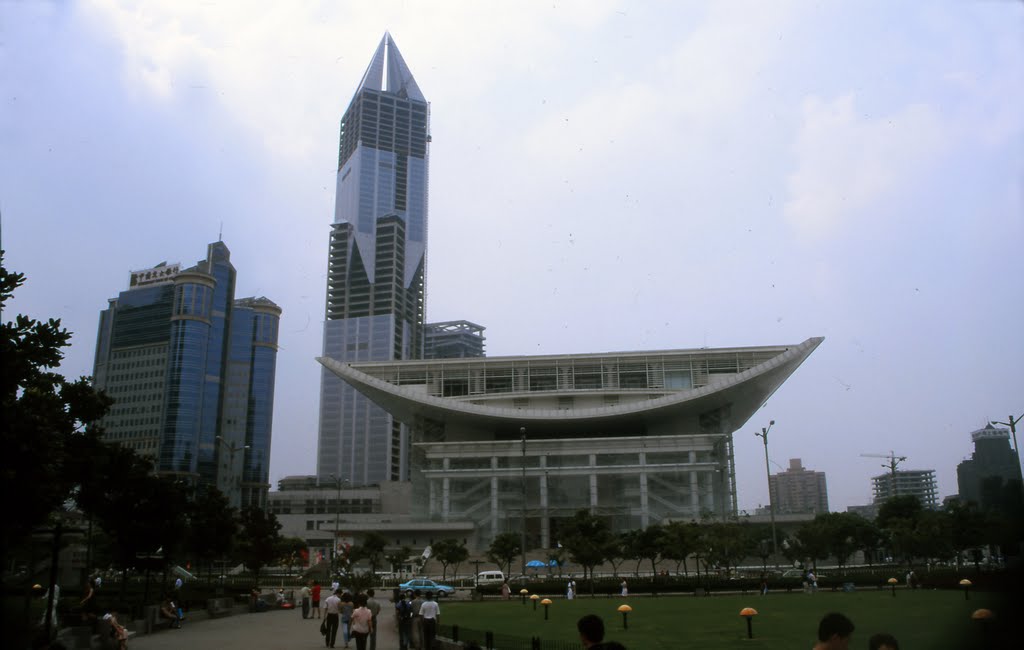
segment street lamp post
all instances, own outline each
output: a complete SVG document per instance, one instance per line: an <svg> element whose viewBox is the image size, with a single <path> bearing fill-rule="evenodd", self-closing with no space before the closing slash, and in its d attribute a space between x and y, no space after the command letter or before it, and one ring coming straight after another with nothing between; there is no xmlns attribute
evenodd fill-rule
<svg viewBox="0 0 1024 650"><path fill-rule="evenodd" d="M777 541L774 508L773 500L771 491L770 474L768 451L768 434L770 430L775 423L772 419L767 428L762 428L760 432L755 432L755 435L762 438L764 446L766 473L766 477L768 481L769 497L769 508L772 536L772 547L775 563L775 567L778 568L778 558Z"/></svg>
<svg viewBox="0 0 1024 650"><path fill-rule="evenodd" d="M1009 427L1012 435L1014 450L1018 457L1018 465L1020 462L1020 455L1016 437L1016 425L1024 418L1024 414L1023 414L1015 419L1012 414L1008 416L1008 421L1006 422L993 421L992 424L1005 425Z"/></svg>
<svg viewBox="0 0 1024 650"><path fill-rule="evenodd" d="M526 575L526 509L527 499L526 476L526 427L520 427L522 455L522 477L521 481L522 495L521 547L522 562L521 571L521 575Z"/></svg>

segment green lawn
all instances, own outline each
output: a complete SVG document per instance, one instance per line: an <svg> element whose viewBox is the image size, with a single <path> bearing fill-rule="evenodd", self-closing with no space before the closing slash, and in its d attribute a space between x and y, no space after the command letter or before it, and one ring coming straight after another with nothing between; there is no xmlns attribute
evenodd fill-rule
<svg viewBox="0 0 1024 650"><path fill-rule="evenodd" d="M561 597L554 597L547 622L540 605L535 613L531 602L521 606L520 601L442 602L442 623L514 636L570 641L578 640L574 622L585 613L596 613L604 619L607 631L606 639L619 641L631 650L676 649L682 647L707 648L810 648L815 640L818 620L827 612L840 611L852 619L856 627L851 648L865 648L871 634L884 631L895 635L903 648L932 650L1001 647L993 640L996 632L1009 625L1011 616L999 596L973 592L968 602L959 591L898 590L895 598L888 590L851 593L830 592L735 596L694 597L690 596L630 597L627 602L634 609L629 615L628 630L622 629L622 615L616 611L624 599L584 596L570 602ZM970 619L971 612L983 606L1004 615L992 622L987 644L983 642L981 623ZM746 639L746 623L738 612L749 605L760 613L753 620L754 639Z"/></svg>

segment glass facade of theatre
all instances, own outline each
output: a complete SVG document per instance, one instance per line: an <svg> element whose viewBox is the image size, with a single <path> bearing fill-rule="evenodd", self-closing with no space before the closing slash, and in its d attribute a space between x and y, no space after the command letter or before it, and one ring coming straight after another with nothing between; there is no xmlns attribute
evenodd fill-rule
<svg viewBox="0 0 1024 650"><path fill-rule="evenodd" d="M427 181L429 137L429 107L389 34L384 36L341 122L334 222L330 234L323 356L342 361L418 359L422 357L424 318L424 280L427 225ZM342 479L355 486L391 480L407 480L407 428L332 374L324 372L321 381L317 474L322 480Z"/></svg>
<svg viewBox="0 0 1024 650"><path fill-rule="evenodd" d="M236 272L230 261L230 252L221 241L209 245L206 258L190 269L164 265L133 273L130 288L111 301L108 309L101 313L94 369L94 383L115 400L103 423L106 438L152 459L156 471L202 486L219 486L236 506L265 503L269 482L269 453L278 319L281 310L266 298L234 300ZM234 458L245 447L246 458Z"/></svg>
<svg viewBox="0 0 1024 650"><path fill-rule="evenodd" d="M697 520L708 515L719 519L735 514L731 433L706 435L594 437L535 439L528 436L526 441L485 441L417 444L417 457L424 465L415 475L413 493L419 504L436 521L471 521L483 543L502 532L517 532L525 528L529 548L552 548L558 541L560 523L584 508L607 520L613 530L631 530L667 520Z"/></svg>

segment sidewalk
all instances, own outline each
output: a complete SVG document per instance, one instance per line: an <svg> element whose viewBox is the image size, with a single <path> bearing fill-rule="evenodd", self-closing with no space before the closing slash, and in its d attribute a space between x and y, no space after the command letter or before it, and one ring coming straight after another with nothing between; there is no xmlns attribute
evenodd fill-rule
<svg viewBox="0 0 1024 650"><path fill-rule="evenodd" d="M274 610L263 613L253 614L249 613L193 622L186 618L181 629L165 629L149 635L133 637L129 642L129 650L317 650L325 648L324 638L319 631L321 619L303 619L299 610ZM390 601L380 598L382 606L378 621L377 650L398 650L398 636L393 605ZM344 645L339 632L335 649L341 649ZM354 650L356 642L350 641L349 648Z"/></svg>

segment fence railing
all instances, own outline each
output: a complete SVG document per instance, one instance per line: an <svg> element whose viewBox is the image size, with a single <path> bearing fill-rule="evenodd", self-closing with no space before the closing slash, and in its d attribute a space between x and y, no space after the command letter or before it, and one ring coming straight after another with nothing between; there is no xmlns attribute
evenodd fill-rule
<svg viewBox="0 0 1024 650"><path fill-rule="evenodd" d="M454 625L442 625L438 625L438 636L464 645L474 642L481 648L485 650L582 650L581 643L556 640L545 640L538 637L524 637L502 634Z"/></svg>

